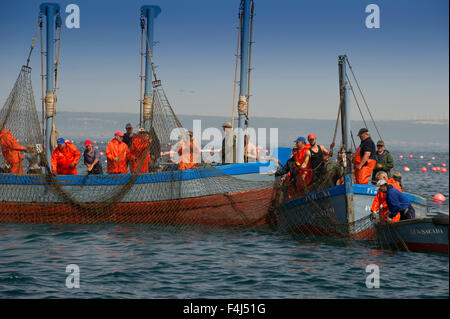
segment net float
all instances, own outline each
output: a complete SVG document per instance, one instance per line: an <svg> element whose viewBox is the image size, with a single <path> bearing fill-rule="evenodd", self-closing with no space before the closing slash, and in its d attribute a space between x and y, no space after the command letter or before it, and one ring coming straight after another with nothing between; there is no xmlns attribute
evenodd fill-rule
<svg viewBox="0 0 450 319"><path fill-rule="evenodd" d="M433 198L433 201L436 202L444 202L446 199L444 195L440 193L436 194L435 194Z"/></svg>
<svg viewBox="0 0 450 319"><path fill-rule="evenodd" d="M403 171L407 172L410 171L410 168L405 166L404 168L403 166Z"/></svg>
<svg viewBox="0 0 450 319"><path fill-rule="evenodd" d="M426 167L422 167L421 170L423 172L427 172L427 168Z"/></svg>

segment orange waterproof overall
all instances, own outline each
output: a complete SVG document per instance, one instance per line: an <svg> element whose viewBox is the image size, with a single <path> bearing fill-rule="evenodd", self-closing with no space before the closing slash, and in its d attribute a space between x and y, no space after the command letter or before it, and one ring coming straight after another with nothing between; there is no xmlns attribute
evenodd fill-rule
<svg viewBox="0 0 450 319"><path fill-rule="evenodd" d="M53 151L51 159L52 172L56 172L57 174L68 175L77 175L77 170L76 166L78 163L80 158L80 154L76 146L71 143L66 142L66 148L60 150L58 147ZM68 167L73 163L75 166L72 168Z"/></svg>
<svg viewBox="0 0 450 319"><path fill-rule="evenodd" d="M367 161L361 169L356 169L356 166L360 164L362 159L360 155L360 147L358 147L356 151L354 160L353 161L355 169L355 183L358 184L368 184L369 181L372 175L372 174L374 167L375 169L376 161L372 159L368 159Z"/></svg>
<svg viewBox="0 0 450 319"><path fill-rule="evenodd" d="M22 152L27 148L19 144L10 131L3 129L0 136L0 143L2 151L3 156L10 168L10 173L17 174L23 174L23 159L24 157Z"/></svg>
<svg viewBox="0 0 450 319"><path fill-rule="evenodd" d="M380 220L381 221L387 221L388 206L386 202L386 193L379 191L378 192L374 199L371 207L371 211L374 212L380 211L379 212ZM394 185L392 186L401 192L402 192L402 190L400 186L393 178L389 178L387 182L388 183ZM397 215L392 218L392 222L398 222L400 219L400 213L397 214ZM380 205L382 205L382 209L379 211L380 208Z"/></svg>
<svg viewBox="0 0 450 319"><path fill-rule="evenodd" d="M312 171L310 171L301 169L297 171L296 182L296 189L294 189L291 185L289 188L289 195L292 196L296 193L300 192L304 189L305 185L307 185L311 182L312 176ZM295 155L296 167L300 167L304 162L305 160L306 152L309 148L310 146L309 145L305 145L305 147L301 149L298 149ZM306 167L306 169L311 169L312 167L311 162L309 161Z"/></svg>
<svg viewBox="0 0 450 319"><path fill-rule="evenodd" d="M107 166L108 174L127 174L127 159L129 151L127 144L123 142L119 142L116 138L110 141L107 146L105 154L107 158ZM115 161L116 158L119 158L119 160Z"/></svg>
<svg viewBox="0 0 450 319"><path fill-rule="evenodd" d="M129 159L130 169L131 173L147 173L150 163L151 165L151 160L149 147L150 145L149 141L142 138L137 135L133 140L130 150L128 158ZM139 164L141 167L138 172ZM141 160L143 162L141 165Z"/></svg>
<svg viewBox="0 0 450 319"><path fill-rule="evenodd" d="M180 158L178 166L178 170L183 170L188 169L197 168L198 166L197 162L199 157L200 151L199 145L197 141L195 140L191 140L189 144L189 146L183 139L180 143L180 147L178 151Z"/></svg>

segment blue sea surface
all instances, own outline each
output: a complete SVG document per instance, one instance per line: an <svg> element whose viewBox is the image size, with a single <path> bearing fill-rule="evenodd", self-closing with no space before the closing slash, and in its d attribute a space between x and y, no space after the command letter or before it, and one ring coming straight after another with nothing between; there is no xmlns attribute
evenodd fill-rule
<svg viewBox="0 0 450 319"><path fill-rule="evenodd" d="M367 244L314 237L303 237L271 231L254 230L232 231L187 227L169 227L121 224L68 225L0 224L0 298L449 298L449 255L381 250L373 244ZM435 166L449 163L449 153L401 153L405 159L399 159L400 153L393 152L397 168L410 167L410 172L402 172L407 190L430 196L441 192L448 200L441 204L430 202L432 212L448 212L449 181L447 173L431 171L422 174L420 168L430 162ZM67 271L65 267L72 264L78 265L80 273L80 288L66 288ZM380 288L368 288L366 266L376 264L380 271ZM407 158L409 154L414 154L414 159Z"/></svg>

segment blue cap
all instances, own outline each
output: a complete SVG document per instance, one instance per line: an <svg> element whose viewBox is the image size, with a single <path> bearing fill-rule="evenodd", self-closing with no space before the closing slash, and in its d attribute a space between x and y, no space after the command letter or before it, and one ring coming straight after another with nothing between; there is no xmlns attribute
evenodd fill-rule
<svg viewBox="0 0 450 319"><path fill-rule="evenodd" d="M302 142L306 143L306 139L303 137L299 137L293 142Z"/></svg>
<svg viewBox="0 0 450 319"><path fill-rule="evenodd" d="M57 140L57 144L60 145L64 143L65 143L65 139L64 138L60 138Z"/></svg>

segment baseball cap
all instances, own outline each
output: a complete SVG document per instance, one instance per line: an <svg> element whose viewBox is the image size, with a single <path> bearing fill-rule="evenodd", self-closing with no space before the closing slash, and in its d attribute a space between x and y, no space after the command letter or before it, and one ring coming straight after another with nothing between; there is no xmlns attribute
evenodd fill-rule
<svg viewBox="0 0 450 319"><path fill-rule="evenodd" d="M380 139L377 143L377 146L384 146L384 142L381 140Z"/></svg>
<svg viewBox="0 0 450 319"><path fill-rule="evenodd" d="M359 131L357 136L360 136L364 134L365 133L369 132L367 128L361 128Z"/></svg>
<svg viewBox="0 0 450 319"><path fill-rule="evenodd" d="M92 145L92 142L90 140L86 140L84 143L85 146Z"/></svg>
<svg viewBox="0 0 450 319"><path fill-rule="evenodd" d="M303 137L299 137L293 142L302 142L306 143L306 139Z"/></svg>
<svg viewBox="0 0 450 319"><path fill-rule="evenodd" d="M311 133L312 134L309 134L307 138L309 139L307 140L312 139L316 139L316 136L315 135Z"/></svg>
<svg viewBox="0 0 450 319"><path fill-rule="evenodd" d="M145 132L145 129L143 128L139 128L138 132Z"/></svg>
<svg viewBox="0 0 450 319"><path fill-rule="evenodd" d="M121 131L117 131L113 134L116 135L123 137L124 135Z"/></svg>
<svg viewBox="0 0 450 319"><path fill-rule="evenodd" d="M65 139L63 138L58 138L57 141L57 145L60 145L65 143Z"/></svg>
<svg viewBox="0 0 450 319"><path fill-rule="evenodd" d="M131 123L127 123L125 128L128 129L129 128L133 128L132 124Z"/></svg>

